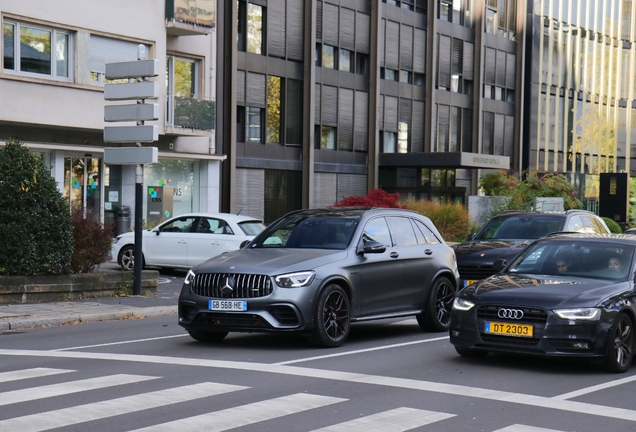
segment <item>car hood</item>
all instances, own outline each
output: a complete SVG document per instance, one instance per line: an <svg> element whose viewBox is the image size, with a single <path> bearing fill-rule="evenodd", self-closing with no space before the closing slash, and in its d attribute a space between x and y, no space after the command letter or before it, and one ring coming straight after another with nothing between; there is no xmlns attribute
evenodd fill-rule
<svg viewBox="0 0 636 432"><path fill-rule="evenodd" d="M487 264L491 264L498 259L505 259L509 260L513 258L527 247L531 240L477 240L459 244L453 246L459 264L464 264L477 263L482 265Z"/></svg>
<svg viewBox="0 0 636 432"><path fill-rule="evenodd" d="M556 276L535 276L515 275L507 273L492 276L468 287L462 291L461 296L475 301L479 304L505 304L509 305L550 308L559 307L589 307L594 306L613 294L629 289L629 283L624 281L617 282L597 279L577 278L573 277L563 278Z"/></svg>
<svg viewBox="0 0 636 432"><path fill-rule="evenodd" d="M254 249L242 249L225 253L212 258L196 267L196 272L217 273L250 273L276 275L296 271L310 270L334 262L344 260L348 254L347 250L302 249L284 248L256 248Z"/></svg>

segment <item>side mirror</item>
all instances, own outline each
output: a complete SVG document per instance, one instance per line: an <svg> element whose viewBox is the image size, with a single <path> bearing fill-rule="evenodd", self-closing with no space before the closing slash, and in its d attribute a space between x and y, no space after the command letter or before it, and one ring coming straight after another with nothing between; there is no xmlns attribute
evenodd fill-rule
<svg viewBox="0 0 636 432"><path fill-rule="evenodd" d="M160 231L158 228L155 232L158 237L160 233Z"/></svg>
<svg viewBox="0 0 636 432"><path fill-rule="evenodd" d="M471 233L467 236L466 241L470 241L474 239L476 237L476 233Z"/></svg>
<svg viewBox="0 0 636 432"><path fill-rule="evenodd" d="M240 243L239 249L243 249L250 241L251 240L244 240L244 241Z"/></svg>
<svg viewBox="0 0 636 432"><path fill-rule="evenodd" d="M366 254L373 253L383 253L387 250L385 245L378 242L372 241L370 241L363 244L362 253Z"/></svg>
<svg viewBox="0 0 636 432"><path fill-rule="evenodd" d="M493 262L493 269L497 271L498 272L502 270L502 269L508 265L507 260L503 259L498 259Z"/></svg>

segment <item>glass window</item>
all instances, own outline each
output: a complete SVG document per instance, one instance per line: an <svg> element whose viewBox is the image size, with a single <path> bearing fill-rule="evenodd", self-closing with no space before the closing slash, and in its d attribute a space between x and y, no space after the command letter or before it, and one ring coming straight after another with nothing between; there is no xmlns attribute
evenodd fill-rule
<svg viewBox="0 0 636 432"><path fill-rule="evenodd" d="M408 153L409 127L408 123L404 122L399 122L398 127L398 142L397 153Z"/></svg>
<svg viewBox="0 0 636 432"><path fill-rule="evenodd" d="M338 61L339 70L348 72L352 72L351 65L351 51L340 49L339 52L339 63Z"/></svg>
<svg viewBox="0 0 636 432"><path fill-rule="evenodd" d="M184 218L179 218L164 225L158 229L162 232L180 232L178 233L187 232L192 232L193 227L195 224L195 217L182 217Z"/></svg>
<svg viewBox="0 0 636 432"><path fill-rule="evenodd" d="M282 78L274 76L268 76L267 95L267 143L281 143L281 95L282 93L281 88Z"/></svg>
<svg viewBox="0 0 636 432"><path fill-rule="evenodd" d="M501 87L495 86L494 89L495 96L494 99L497 100L504 100L503 97L503 90Z"/></svg>
<svg viewBox="0 0 636 432"><path fill-rule="evenodd" d="M161 159L156 163L144 167L144 186L148 188L157 187L163 187L164 198L166 193L172 190L172 207L165 207L169 200L164 200L163 218L168 218L199 210L199 185L198 178L199 162L183 160L167 159ZM144 203L144 215L148 215L148 194L146 194L146 199Z"/></svg>
<svg viewBox="0 0 636 432"><path fill-rule="evenodd" d="M356 59L355 72L360 75L369 76L369 65L370 67L369 55L361 53L356 53Z"/></svg>
<svg viewBox="0 0 636 432"><path fill-rule="evenodd" d="M406 83L410 84L412 82L411 73L412 72L401 70L400 73L400 82Z"/></svg>
<svg viewBox="0 0 636 432"><path fill-rule="evenodd" d="M237 106L236 123L236 138L237 142L245 142L246 133L245 122L245 118L246 114L245 107L241 106Z"/></svg>
<svg viewBox="0 0 636 432"><path fill-rule="evenodd" d="M393 236L394 244L397 246L409 246L417 244L417 240L412 226L411 225L409 218L401 217L389 217L389 221L391 226L391 232Z"/></svg>
<svg viewBox="0 0 636 432"><path fill-rule="evenodd" d="M578 216L573 216L568 222L567 226L566 231L581 232L584 230L584 226L581 217L577 215Z"/></svg>
<svg viewBox="0 0 636 432"><path fill-rule="evenodd" d="M263 7L248 2L247 11L247 51L256 54L263 54Z"/></svg>
<svg viewBox="0 0 636 432"><path fill-rule="evenodd" d="M3 27L4 47L4 69L19 73L43 75L65 80L70 80L71 63L69 58L71 39L70 33L54 29L40 28L20 23L4 23ZM15 36L19 34L19 38Z"/></svg>
<svg viewBox="0 0 636 432"><path fill-rule="evenodd" d="M498 33L498 29L497 12L491 9L486 9L486 18L485 22L486 30L485 28L486 33L495 35Z"/></svg>
<svg viewBox="0 0 636 432"><path fill-rule="evenodd" d="M262 109L255 107L247 107L247 134L246 132L248 142L262 142Z"/></svg>
<svg viewBox="0 0 636 432"><path fill-rule="evenodd" d="M322 67L326 68L335 69L336 67L336 48L332 46L328 45L323 45L322 56Z"/></svg>
<svg viewBox="0 0 636 432"><path fill-rule="evenodd" d="M382 136L383 138L383 144L382 151L385 153L395 153L397 146L397 133L384 131Z"/></svg>
<svg viewBox="0 0 636 432"><path fill-rule="evenodd" d="M430 229L423 223L418 220L413 219L415 220L412 221L415 222L416 227L420 230L422 234L425 238L427 242L428 243L432 244L436 244L440 242Z"/></svg>
<svg viewBox="0 0 636 432"><path fill-rule="evenodd" d="M447 186L446 183L447 178L446 177L446 170L442 170L434 169L432 170L431 171L431 186L441 187L442 186Z"/></svg>
<svg viewBox="0 0 636 432"><path fill-rule="evenodd" d="M320 67L322 64L322 45L318 43L316 44L315 53L315 66Z"/></svg>
<svg viewBox="0 0 636 432"><path fill-rule="evenodd" d="M429 168L422 168L421 173L421 184L422 186L426 186L430 184L431 178L431 169Z"/></svg>
<svg viewBox="0 0 636 432"><path fill-rule="evenodd" d="M321 135L321 149L335 149L336 135L336 128L329 126L322 126Z"/></svg>
<svg viewBox="0 0 636 432"><path fill-rule="evenodd" d="M394 81L398 81L398 72L394 70L387 68L385 68L385 79Z"/></svg>
<svg viewBox="0 0 636 432"><path fill-rule="evenodd" d="M450 22L451 20L451 9L448 1L441 1L439 7L439 18L440 20Z"/></svg>
<svg viewBox="0 0 636 432"><path fill-rule="evenodd" d="M391 238L386 220L383 218L377 218L368 222L363 232L362 238L364 243L368 242L373 241L380 243L388 247L392 246Z"/></svg>
<svg viewBox="0 0 636 432"><path fill-rule="evenodd" d="M418 73L414 73L414 84L418 86L423 86L424 84L424 74Z"/></svg>

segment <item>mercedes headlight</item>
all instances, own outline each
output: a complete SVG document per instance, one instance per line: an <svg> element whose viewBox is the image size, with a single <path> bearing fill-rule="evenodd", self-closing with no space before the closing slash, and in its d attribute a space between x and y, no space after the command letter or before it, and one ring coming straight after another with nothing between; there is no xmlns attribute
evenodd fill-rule
<svg viewBox="0 0 636 432"><path fill-rule="evenodd" d="M599 319L601 315L601 309L597 308L575 308L571 309L558 309L553 311L559 318L569 320L595 321Z"/></svg>
<svg viewBox="0 0 636 432"><path fill-rule="evenodd" d="M302 287L310 285L313 281L315 277L315 273L312 271L308 271L304 272L300 272L281 275L275 277L275 281L277 285L283 288L291 288Z"/></svg>
<svg viewBox="0 0 636 432"><path fill-rule="evenodd" d="M191 268L187 273L184 280L184 284L190 284L194 281L195 275Z"/></svg>
<svg viewBox="0 0 636 432"><path fill-rule="evenodd" d="M456 310L463 311L467 311L476 305L473 302L457 297L454 300L452 308Z"/></svg>

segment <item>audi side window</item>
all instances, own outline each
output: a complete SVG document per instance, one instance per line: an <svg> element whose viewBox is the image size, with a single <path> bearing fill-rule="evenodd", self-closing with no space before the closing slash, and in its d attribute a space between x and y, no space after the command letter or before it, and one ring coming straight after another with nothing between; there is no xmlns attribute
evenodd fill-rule
<svg viewBox="0 0 636 432"><path fill-rule="evenodd" d="M567 231L575 232L579 232L583 231L584 226L581 217L577 215L578 216L573 216L568 222L568 224L566 228Z"/></svg>
<svg viewBox="0 0 636 432"><path fill-rule="evenodd" d="M384 245L388 247L392 246L391 238L388 226L385 218L381 217L373 219L367 223L363 232L362 238L365 243L371 241L375 241Z"/></svg>
<svg viewBox="0 0 636 432"><path fill-rule="evenodd" d="M417 240L415 236L415 233L408 218L391 216L389 220L394 241L396 246L411 246L417 244Z"/></svg>
<svg viewBox="0 0 636 432"><path fill-rule="evenodd" d="M161 227L160 230L162 232L190 232L192 228L193 224L195 220L194 218L180 218L169 223Z"/></svg>

